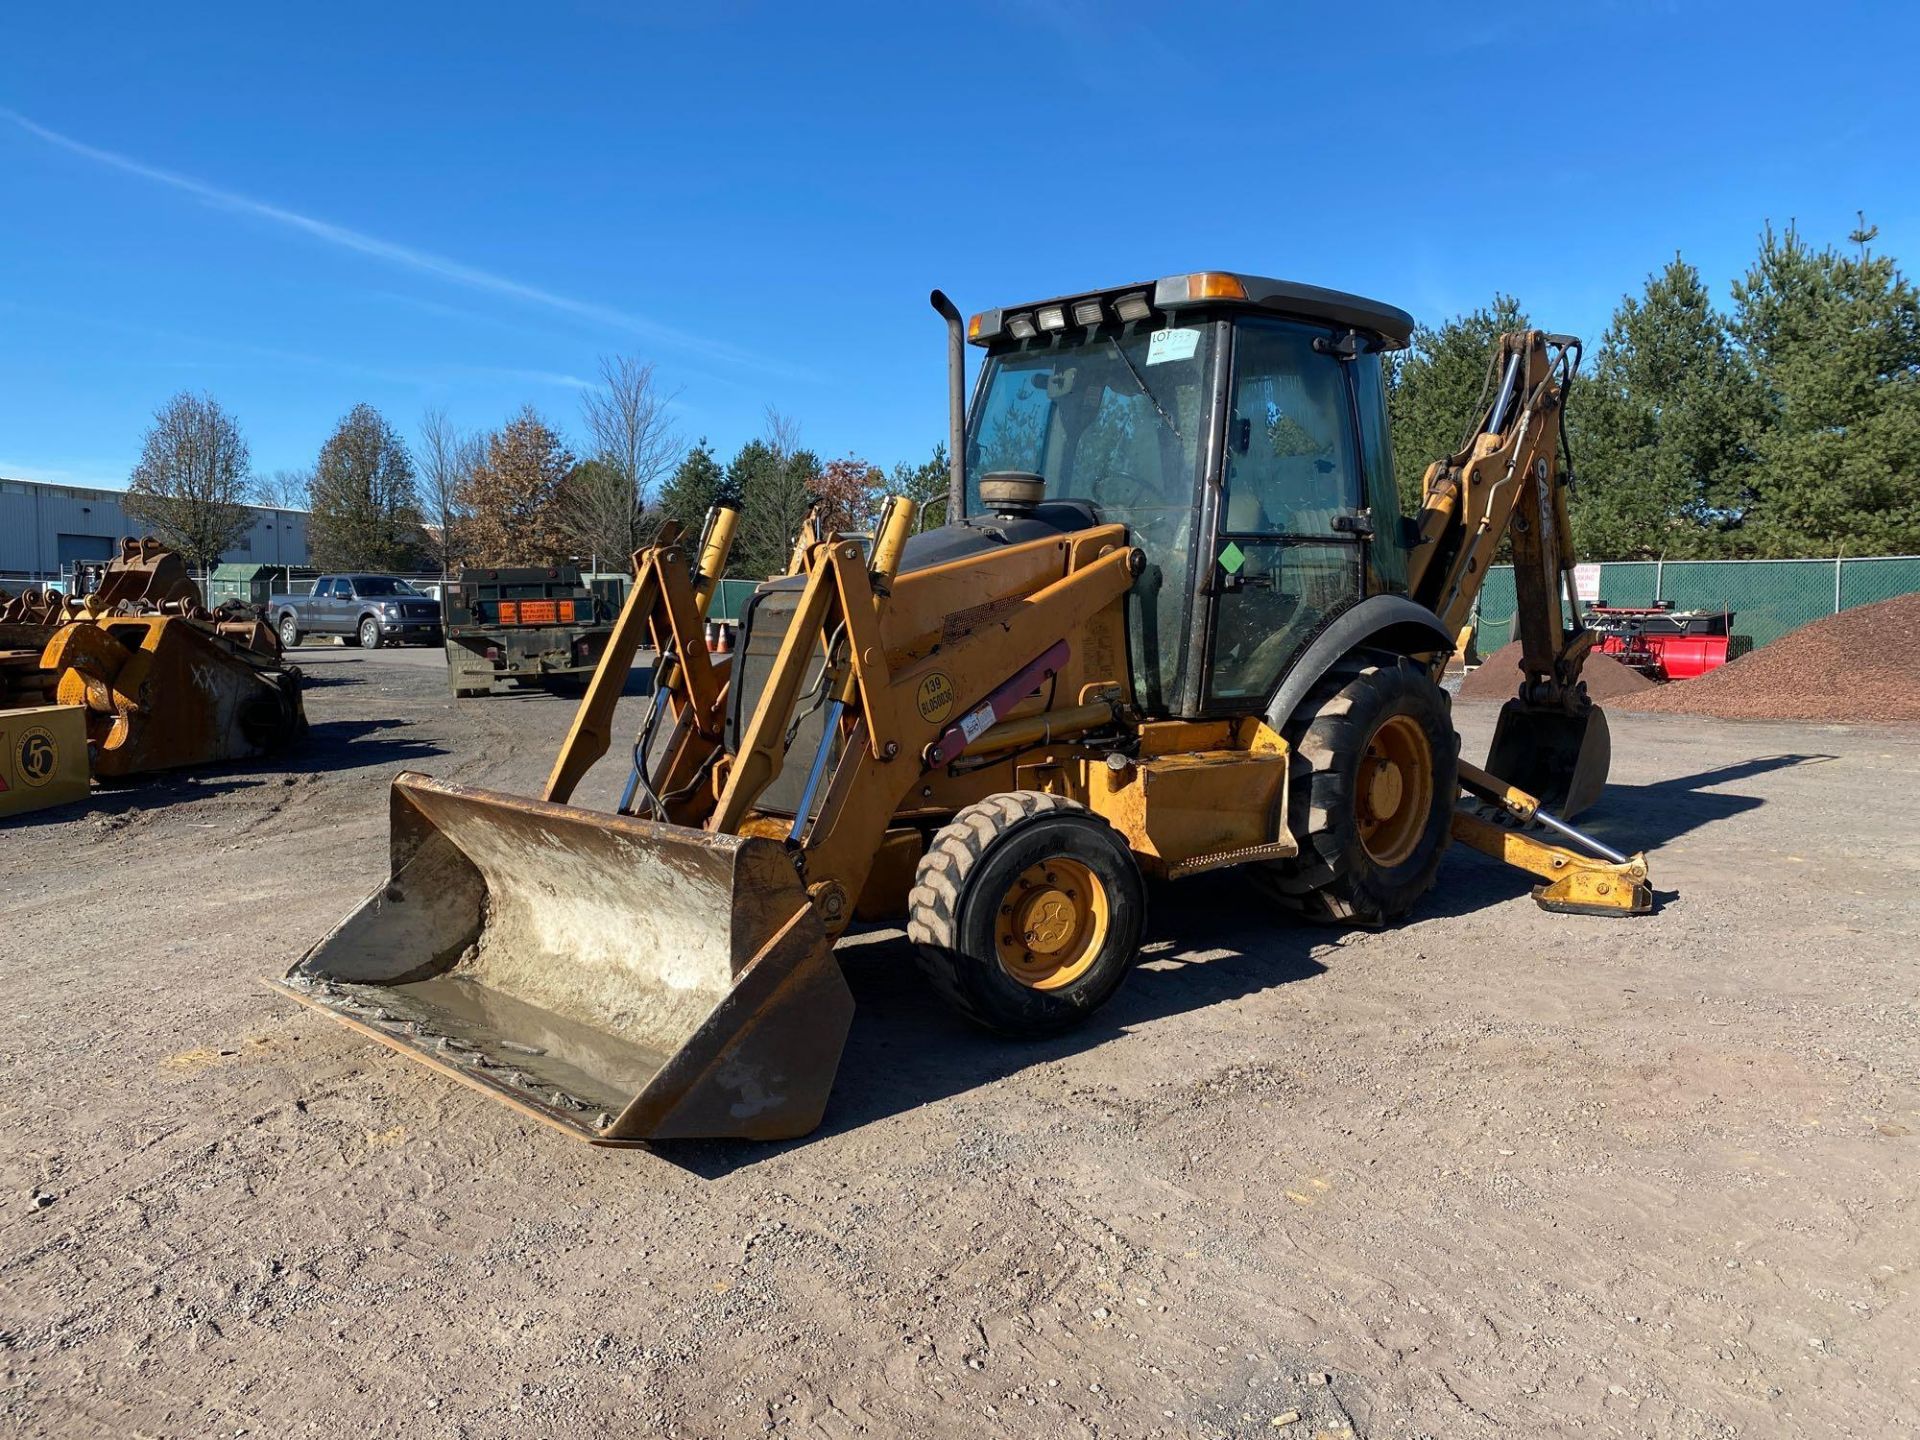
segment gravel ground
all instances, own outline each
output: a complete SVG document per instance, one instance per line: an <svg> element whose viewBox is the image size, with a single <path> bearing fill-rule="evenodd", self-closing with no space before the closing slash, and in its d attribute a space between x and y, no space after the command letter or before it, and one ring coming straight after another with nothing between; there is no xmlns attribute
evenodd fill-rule
<svg viewBox="0 0 1920 1440"><path fill-rule="evenodd" d="M0 1434L77 1436L660 1434L674 1436L1888 1436L1920 1426L1915 1189L1920 1100L1914 995L1920 732L1616 716L1616 785L1591 821L1616 846L1650 849L1661 913L1620 922L1538 913L1521 877L1458 851L1415 921L1384 935L1300 929L1262 911L1230 873L1156 893L1144 966L1089 1028L1049 1044L1014 1046L979 1036L935 1007L893 933L858 936L840 951L860 1008L825 1127L801 1143L608 1152L577 1145L292 1004L263 985L385 876L386 780L403 766L507 789L534 790L570 715L567 702L532 694L452 703L434 654L307 649L313 741L295 764L187 776L98 796L93 809L0 828ZM1484 749L1494 706L1461 704L1468 754ZM580 792L604 805L618 781L609 763Z"/></svg>

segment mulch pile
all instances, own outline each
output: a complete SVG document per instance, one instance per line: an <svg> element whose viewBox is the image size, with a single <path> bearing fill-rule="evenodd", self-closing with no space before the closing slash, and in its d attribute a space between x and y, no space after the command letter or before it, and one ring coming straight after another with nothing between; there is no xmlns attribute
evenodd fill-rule
<svg viewBox="0 0 1920 1440"><path fill-rule="evenodd" d="M1733 719L1780 719L1835 723L1920 721L1920 592L1852 609L1815 621L1696 679L1671 683L1620 701L1618 709Z"/></svg>
<svg viewBox="0 0 1920 1440"><path fill-rule="evenodd" d="M1523 677L1519 667L1522 647L1516 640L1496 651L1464 678L1459 693L1462 699L1504 700L1515 696ZM1610 702L1616 698L1657 688L1657 683L1607 656L1592 653L1581 670L1590 696L1597 701Z"/></svg>

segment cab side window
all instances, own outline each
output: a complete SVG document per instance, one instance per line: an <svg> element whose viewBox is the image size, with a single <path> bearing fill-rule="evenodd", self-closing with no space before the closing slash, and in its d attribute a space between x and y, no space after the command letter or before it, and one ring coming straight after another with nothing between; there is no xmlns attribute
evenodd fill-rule
<svg viewBox="0 0 1920 1440"><path fill-rule="evenodd" d="M1404 594L1408 586L1406 546L1401 531L1402 510L1397 487L1387 413L1385 381L1381 356L1377 352L1360 355L1353 363L1356 405L1359 413L1367 486L1366 500L1374 533L1370 545L1370 558L1379 589Z"/></svg>
<svg viewBox="0 0 1920 1440"><path fill-rule="evenodd" d="M1333 516L1359 504L1358 467L1342 361L1314 349L1315 338L1325 338L1326 331L1281 321L1245 320L1238 327L1226 472L1225 530L1258 534L1332 535Z"/></svg>
<svg viewBox="0 0 1920 1440"><path fill-rule="evenodd" d="M1361 471L1345 362L1314 347L1327 330L1274 319L1250 317L1237 321L1222 504L1213 564L1214 634L1208 685L1209 703L1241 710L1262 704L1299 651L1329 616L1359 597L1362 556L1355 533L1335 530L1335 519L1359 507Z"/></svg>

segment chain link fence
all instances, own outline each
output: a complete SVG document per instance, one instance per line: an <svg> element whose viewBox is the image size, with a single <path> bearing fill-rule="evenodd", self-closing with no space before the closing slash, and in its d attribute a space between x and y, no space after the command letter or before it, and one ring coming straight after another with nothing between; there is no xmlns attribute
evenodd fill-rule
<svg viewBox="0 0 1920 1440"><path fill-rule="evenodd" d="M1676 610L1732 611L1732 633L1760 647L1816 619L1846 609L1920 591L1920 556L1791 560L1764 560L1602 562L1597 596L1605 604L1644 607L1671 600ZM1513 639L1515 596L1511 566L1491 567L1479 601L1476 647L1484 655Z"/></svg>

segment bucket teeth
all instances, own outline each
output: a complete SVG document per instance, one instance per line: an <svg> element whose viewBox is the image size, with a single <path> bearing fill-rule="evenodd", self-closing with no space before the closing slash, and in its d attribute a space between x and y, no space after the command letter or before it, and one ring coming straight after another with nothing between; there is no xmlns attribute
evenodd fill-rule
<svg viewBox="0 0 1920 1440"><path fill-rule="evenodd" d="M406 773L393 783L392 877L293 968L282 988L374 1038L588 1139L609 1143L712 1137L772 1139L802 1135L819 1123L851 1018L852 1003L823 929L783 848L770 840L722 835L479 791Z"/></svg>

